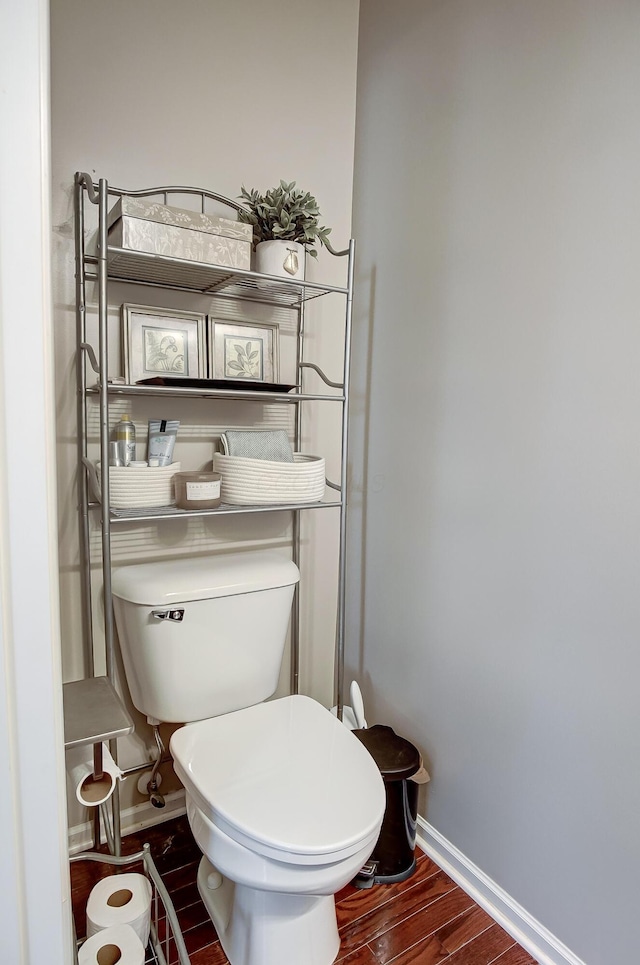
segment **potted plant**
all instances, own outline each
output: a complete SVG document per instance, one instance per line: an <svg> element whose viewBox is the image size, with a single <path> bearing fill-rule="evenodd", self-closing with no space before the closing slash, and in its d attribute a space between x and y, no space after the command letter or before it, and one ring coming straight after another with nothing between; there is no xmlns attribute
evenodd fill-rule
<svg viewBox="0 0 640 965"><path fill-rule="evenodd" d="M245 203L238 214L238 220L253 226L257 271L267 274L304 278L305 254L308 250L311 257L317 257L316 243L326 244L331 229L320 225L320 212L317 202L313 196L296 188L296 181L288 183L281 180L279 186L272 188L263 194L254 189L248 191L243 185L239 199Z"/></svg>

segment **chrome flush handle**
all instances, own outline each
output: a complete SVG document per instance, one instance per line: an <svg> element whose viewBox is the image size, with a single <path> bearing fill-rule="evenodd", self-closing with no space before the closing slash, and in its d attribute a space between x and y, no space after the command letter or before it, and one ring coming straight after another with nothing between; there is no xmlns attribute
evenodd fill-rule
<svg viewBox="0 0 640 965"><path fill-rule="evenodd" d="M170 620L176 622L182 622L184 615L184 609L160 610L151 610L151 616L156 619L161 620Z"/></svg>

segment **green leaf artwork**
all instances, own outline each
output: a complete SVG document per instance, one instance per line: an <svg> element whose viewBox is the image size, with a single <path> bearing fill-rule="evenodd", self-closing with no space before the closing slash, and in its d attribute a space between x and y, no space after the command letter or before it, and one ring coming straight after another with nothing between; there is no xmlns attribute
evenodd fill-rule
<svg viewBox="0 0 640 965"><path fill-rule="evenodd" d="M263 356L264 348L262 340L258 339L252 340L247 340L243 343L237 341L237 336L225 338L225 377L244 378L256 380L263 380Z"/></svg>
<svg viewBox="0 0 640 965"><path fill-rule="evenodd" d="M147 372L182 374L186 372L186 355L187 347L184 332L173 332L144 325L143 329L144 351L144 367Z"/></svg>

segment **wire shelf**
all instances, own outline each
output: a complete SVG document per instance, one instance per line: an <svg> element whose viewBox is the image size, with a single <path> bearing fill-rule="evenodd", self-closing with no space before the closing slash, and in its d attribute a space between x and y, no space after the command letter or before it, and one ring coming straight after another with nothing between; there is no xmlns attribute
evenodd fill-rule
<svg viewBox="0 0 640 965"><path fill-rule="evenodd" d="M322 509L339 507L343 504L340 498L333 499L327 498L321 501L299 503L278 503L258 505L233 505L221 503L218 507L208 510L183 510L173 506L145 508L119 509L110 508L110 515L112 523L125 522L135 522L147 520L182 518L193 518L207 516L294 511L305 509Z"/></svg>
<svg viewBox="0 0 640 965"><path fill-rule="evenodd" d="M346 288L259 274L255 272L228 268L172 257L108 246L108 277L119 280L140 282L157 287L191 291L209 295L224 295L288 307L297 307L306 301L333 292L347 294Z"/></svg>
<svg viewBox="0 0 640 965"><path fill-rule="evenodd" d="M109 383L107 390L110 396L167 396L187 398L205 398L226 399L234 402L243 401L258 402L264 404L278 403L293 404L302 401L317 401L344 402L344 393L330 395L318 393L256 391L237 389L212 389L197 387L162 385L157 386L133 384ZM99 395L100 387L98 383L86 390L86 395Z"/></svg>

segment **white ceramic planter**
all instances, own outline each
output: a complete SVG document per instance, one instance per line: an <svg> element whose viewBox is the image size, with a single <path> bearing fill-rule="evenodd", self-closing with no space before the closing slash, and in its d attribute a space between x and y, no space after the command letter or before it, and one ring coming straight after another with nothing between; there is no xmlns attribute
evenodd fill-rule
<svg viewBox="0 0 640 965"><path fill-rule="evenodd" d="M297 242L280 240L270 240L259 243L256 248L255 270L261 273L300 280L304 279L306 252L304 246Z"/></svg>

